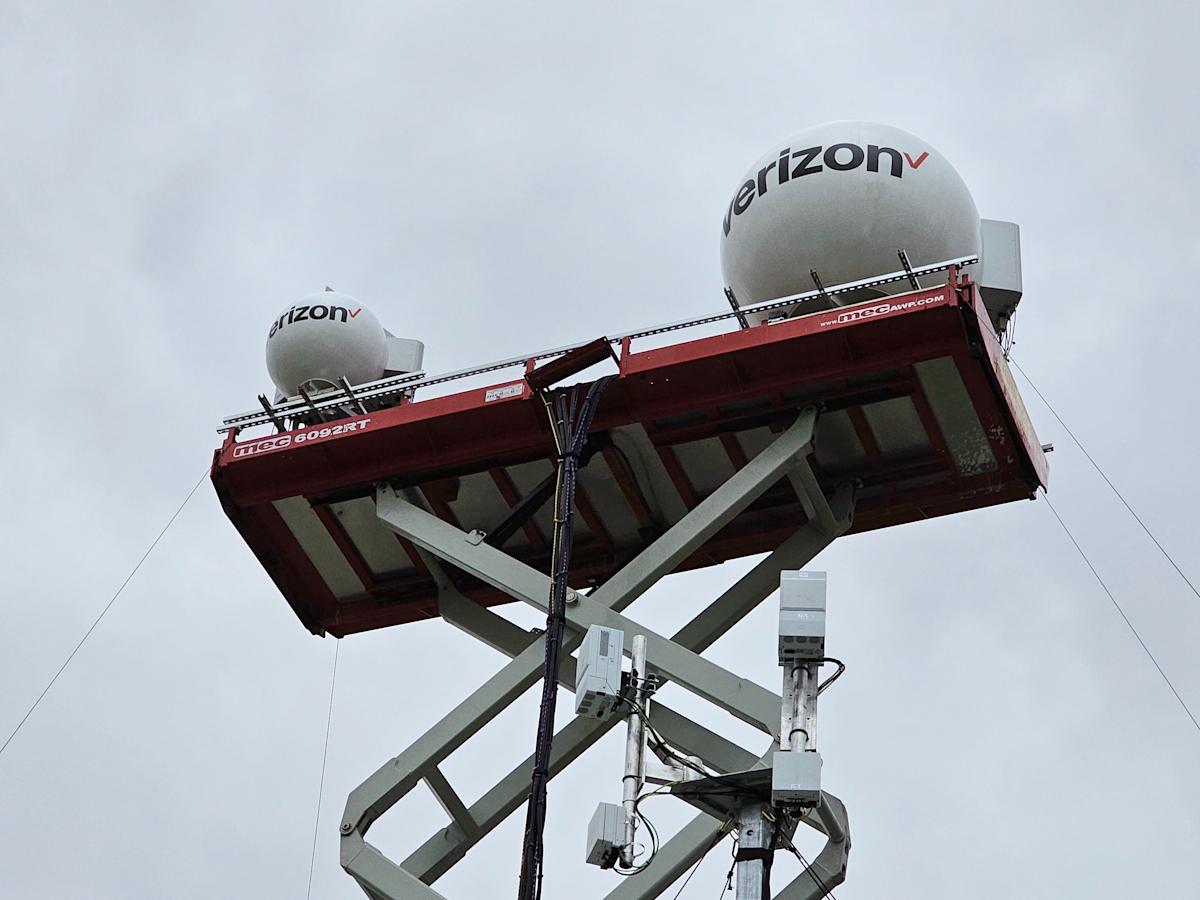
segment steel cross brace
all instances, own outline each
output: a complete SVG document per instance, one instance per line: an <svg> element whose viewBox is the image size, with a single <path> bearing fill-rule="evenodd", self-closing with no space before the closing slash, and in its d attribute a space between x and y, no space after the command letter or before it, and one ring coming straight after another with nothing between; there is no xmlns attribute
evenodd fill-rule
<svg viewBox="0 0 1200 900"><path fill-rule="evenodd" d="M440 611L447 620L514 659L399 756L383 766L349 796L342 822L342 864L370 897L385 900L439 898L429 886L520 804L528 787L531 760L526 760L468 809L437 766L490 719L536 681L543 656L541 640L459 595L432 556L440 558L543 610L550 579L492 547L469 540L465 534L385 488L376 495L380 519L421 548L438 582ZM581 630L594 622L646 634L655 666L664 678L672 678L775 737L780 697L717 666L698 655L777 587L780 569L802 566L849 526L853 503L849 488L840 489L831 504L819 490L805 498L817 515L669 640L618 614L784 475L800 471L792 483L803 489L817 484L805 459L811 449L816 413L810 409L770 445L587 599L567 609L569 627ZM421 781L425 780L453 822L398 866L363 839L372 822ZM608 895L615 898L654 897L704 851L721 825L703 813L662 848L652 865ZM661 705L655 709L656 725L665 738L721 772L755 765L754 755ZM618 721L574 720L555 736L551 776L573 761ZM568 656L560 667L559 682L573 689L575 660ZM581 637L572 633L565 642L568 652L578 646Z"/></svg>
<svg viewBox="0 0 1200 900"><path fill-rule="evenodd" d="M775 896L775 900L819 900L844 881L851 843L845 807L839 799L827 792L823 792L821 804L801 821L807 825L825 834L828 839L824 848L797 877Z"/></svg>

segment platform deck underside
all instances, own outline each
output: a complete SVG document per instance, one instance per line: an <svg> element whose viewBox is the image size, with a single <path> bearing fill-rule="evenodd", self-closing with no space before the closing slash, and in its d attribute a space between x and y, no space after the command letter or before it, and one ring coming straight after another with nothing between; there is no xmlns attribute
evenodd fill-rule
<svg viewBox="0 0 1200 900"><path fill-rule="evenodd" d="M835 311L622 356L621 375L604 397L580 473L571 578L578 589L602 582L753 458L808 405L820 410L811 465L827 496L845 481L856 484L855 533L1029 497L1046 479L1045 460L993 335L981 322L975 286L967 283L893 298L868 317ZM549 564L554 458L542 403L518 381L408 404L366 417L367 425L302 444L292 440L229 441L217 454L212 475L225 510L309 630L342 635L437 615L435 585L417 549L384 526L374 513L374 487L385 482L402 488L430 512L544 572ZM681 566L693 569L772 550L808 520L798 490L785 478L764 493ZM486 605L508 598L464 573L454 573L459 591Z"/></svg>

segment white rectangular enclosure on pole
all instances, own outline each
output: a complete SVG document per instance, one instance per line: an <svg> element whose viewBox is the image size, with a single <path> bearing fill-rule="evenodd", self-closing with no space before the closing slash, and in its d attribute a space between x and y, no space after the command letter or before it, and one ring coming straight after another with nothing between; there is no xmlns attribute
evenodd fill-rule
<svg viewBox="0 0 1200 900"><path fill-rule="evenodd" d="M575 713L594 718L606 718L620 701L621 676L624 647L624 631L592 624L587 631L578 654L575 700Z"/></svg>
<svg viewBox="0 0 1200 900"><path fill-rule="evenodd" d="M826 591L826 572L785 571L781 573L778 653L780 666L818 660L824 656L825 641Z"/></svg>

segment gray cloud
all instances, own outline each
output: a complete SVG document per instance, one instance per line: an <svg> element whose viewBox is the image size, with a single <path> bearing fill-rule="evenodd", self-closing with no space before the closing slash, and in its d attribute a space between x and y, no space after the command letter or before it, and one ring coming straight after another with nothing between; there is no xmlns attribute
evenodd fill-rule
<svg viewBox="0 0 1200 900"><path fill-rule="evenodd" d="M925 136L957 165L984 215L1022 223L1026 290L1015 355L1195 580L1200 536L1191 519L1193 337L1200 322L1188 275L1200 260L1196 227L1195 13L1184 3L1151 4L850 5L821 9L779 4L700 5L380 4L338 11L319 4L7 4L0 8L0 264L6 296L0 354L10 402L0 438L4 519L0 723L15 723L208 462L220 416L249 407L267 382L261 346L272 315L327 282L366 302L394 332L424 339L433 371L721 307L717 224L738 176L777 137L829 118L877 118ZM839 898L1186 895L1200 826L1197 735L1042 503L1026 503L842 540L814 564L831 572L831 644L851 668L824 705L821 737L829 781L851 813L855 853ZM0 893L9 898L302 897L307 874L333 645L304 632L204 487L0 761ZM348 791L503 663L438 621L351 638L342 645L314 897L361 897L337 863L336 819ZM1052 498L1191 707L1200 709L1199 607L1040 403L1025 391L1042 440L1054 441ZM596 801L617 797L620 745L608 739L552 785L547 896L603 896L614 880L581 864L584 828ZM520 818L513 817L438 885L451 898L514 895ZM532 744L535 710L528 697L488 730L491 741L450 761L469 799ZM744 562L670 579L633 607L633 617L667 628L746 569ZM718 662L774 688L773 617L767 603L713 649ZM432 799L415 795L374 827L372 839L399 858L443 821ZM684 897L715 895L728 864L724 847L704 863ZM664 799L655 820L667 830L688 815Z"/></svg>

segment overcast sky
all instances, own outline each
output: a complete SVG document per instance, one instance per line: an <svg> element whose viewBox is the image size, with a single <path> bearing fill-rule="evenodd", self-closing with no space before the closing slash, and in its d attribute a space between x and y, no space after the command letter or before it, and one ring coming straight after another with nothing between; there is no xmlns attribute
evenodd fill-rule
<svg viewBox="0 0 1200 900"><path fill-rule="evenodd" d="M1190 3L796 4L455 4L59 3L0 0L0 358L11 399L1 431L0 738L9 733L209 462L221 416L250 408L268 384L262 349L277 311L327 283L360 299L395 333L424 340L431 372L722 307L718 225L741 173L779 138L827 119L878 119L916 133L944 153L970 185L982 215L1021 223L1026 283L1014 355L1195 582L1200 576L1200 530L1195 529L1197 195L1197 10ZM847 803L855 845L840 899L1193 896L1200 827L1200 737L1040 500L846 538L812 564L829 572L829 648L850 670L823 701L821 739L827 785ZM204 486L0 760L0 895L7 898L297 898L305 895L334 646L302 628ZM337 820L348 792L501 666L504 659L438 621L347 638L341 650L313 897L362 897L338 863ZM1041 440L1054 443L1050 496L1184 697L1200 711L1200 607L1042 405L1024 390ZM582 863L585 825L597 801L620 799L621 738L612 734L551 787L546 896L601 897L618 879ZM527 696L446 767L469 802L531 749L537 710ZM436 886L451 899L514 897L521 820L516 814ZM629 611L661 630L682 622L751 565L746 560L665 581ZM777 690L772 599L712 650L717 662ZM370 839L400 860L445 820L420 790L377 823ZM705 861L683 898L716 898L730 860L726 844ZM761 752L762 737L696 707L698 715ZM685 822L690 810L666 798L654 818L665 832ZM799 868L781 857L777 885Z"/></svg>

